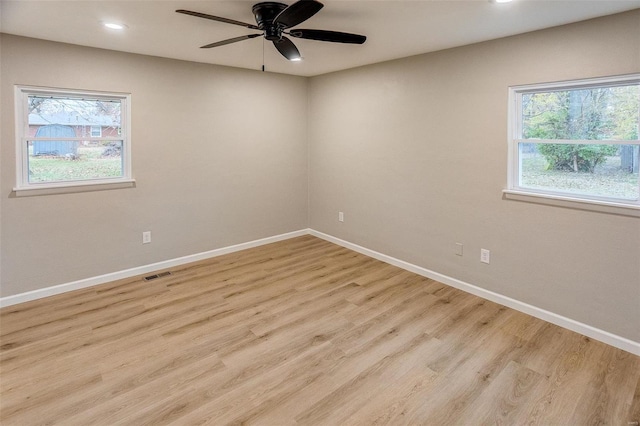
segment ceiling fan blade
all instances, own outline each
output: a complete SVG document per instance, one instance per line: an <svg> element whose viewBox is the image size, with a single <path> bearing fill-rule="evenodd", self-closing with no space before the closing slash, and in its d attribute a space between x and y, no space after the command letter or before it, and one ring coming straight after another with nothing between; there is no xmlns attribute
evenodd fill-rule
<svg viewBox="0 0 640 426"><path fill-rule="evenodd" d="M233 38L201 46L201 48L211 48L225 45L245 40L261 36L263 34L248 34L250 35L246 35Z"/></svg>
<svg viewBox="0 0 640 426"><path fill-rule="evenodd" d="M286 8L275 17L272 23L285 28L291 28L301 23L315 15L323 6L323 4L315 0L300 0Z"/></svg>
<svg viewBox="0 0 640 426"><path fill-rule="evenodd" d="M286 59L291 60L300 60L301 56L298 50L292 41L285 37L283 37L279 40L274 40L273 43L276 48Z"/></svg>
<svg viewBox="0 0 640 426"><path fill-rule="evenodd" d="M309 29L296 29L289 32L292 37L330 42L357 44L363 44L366 40L366 36L355 34L341 32Z"/></svg>
<svg viewBox="0 0 640 426"><path fill-rule="evenodd" d="M259 28L255 25L242 22L230 19L206 14L198 12L180 9L175 12L183 14L197 17L216 21L230 24L242 26L247 28L254 29L258 30Z"/></svg>

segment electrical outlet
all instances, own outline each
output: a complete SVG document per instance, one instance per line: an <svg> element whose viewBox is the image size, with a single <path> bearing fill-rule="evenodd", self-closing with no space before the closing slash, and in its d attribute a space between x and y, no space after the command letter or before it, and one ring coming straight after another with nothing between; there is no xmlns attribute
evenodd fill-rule
<svg viewBox="0 0 640 426"><path fill-rule="evenodd" d="M458 256L463 256L463 244L461 243L456 243L455 246L455 254Z"/></svg>
<svg viewBox="0 0 640 426"><path fill-rule="evenodd" d="M339 212L338 216L338 220L341 222L344 222L344 214L343 212Z"/></svg>
<svg viewBox="0 0 640 426"><path fill-rule="evenodd" d="M480 261L483 263L489 264L490 262L490 250L486 249L481 249L480 257Z"/></svg>
<svg viewBox="0 0 640 426"><path fill-rule="evenodd" d="M142 242L143 244L147 244L151 243L151 231L146 231L142 233Z"/></svg>

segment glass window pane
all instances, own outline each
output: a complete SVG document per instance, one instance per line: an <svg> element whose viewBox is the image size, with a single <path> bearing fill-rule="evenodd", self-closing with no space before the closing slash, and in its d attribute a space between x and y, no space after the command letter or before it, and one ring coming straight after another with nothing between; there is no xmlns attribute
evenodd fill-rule
<svg viewBox="0 0 640 426"><path fill-rule="evenodd" d="M28 141L28 147L29 151L28 168L29 183L62 182L81 180L119 178L123 176L122 141L94 142L80 142L76 140L66 140L62 139L53 141Z"/></svg>
<svg viewBox="0 0 640 426"><path fill-rule="evenodd" d="M640 87L637 83L623 86L603 87L531 93L523 93L522 98L522 139L606 140L638 140L638 130L640 115Z"/></svg>
<svg viewBox="0 0 640 426"><path fill-rule="evenodd" d="M56 97L46 97L31 95L28 98L28 117L29 133L31 137L47 137L60 136L89 137L99 133L96 137L118 135L121 125L121 102L117 100L87 99L80 99ZM51 134L56 132L64 132L64 134ZM58 126L57 130L49 126ZM69 134L72 130L73 134Z"/></svg>
<svg viewBox="0 0 640 426"><path fill-rule="evenodd" d="M640 186L638 169L640 145L586 145L519 143L519 152L520 176L519 183L520 187L547 191L630 200L638 200L640 196Z"/></svg>

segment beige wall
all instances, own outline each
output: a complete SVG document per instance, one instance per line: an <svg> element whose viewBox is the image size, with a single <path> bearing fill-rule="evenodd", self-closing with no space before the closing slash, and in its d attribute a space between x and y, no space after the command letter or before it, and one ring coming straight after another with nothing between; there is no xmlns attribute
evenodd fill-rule
<svg viewBox="0 0 640 426"><path fill-rule="evenodd" d="M1 181L0 185L1 221L1 295L6 296L205 251L305 228L307 224L307 79L301 78L155 58L1 35ZM13 84L128 92L132 94L132 154L136 188L17 198L11 195L15 180L15 157ZM141 245L141 233L152 230L152 244Z"/></svg>
<svg viewBox="0 0 640 426"><path fill-rule="evenodd" d="M502 199L507 177L507 87L513 85L640 72L640 10L629 13L494 41L311 78L309 124L310 227L338 237L636 341L640 341L640 219ZM479 263L480 247L491 249L491 265ZM454 255L454 243L464 243L464 257ZM345 223L338 223L338 211L345 212Z"/></svg>

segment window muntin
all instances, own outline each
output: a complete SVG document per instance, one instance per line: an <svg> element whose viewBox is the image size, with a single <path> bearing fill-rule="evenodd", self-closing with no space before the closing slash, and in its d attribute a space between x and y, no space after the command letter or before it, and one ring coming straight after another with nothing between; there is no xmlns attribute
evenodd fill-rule
<svg viewBox="0 0 640 426"><path fill-rule="evenodd" d="M16 190L27 189L37 189L125 182L131 182L130 136L129 115L130 95L16 86L17 180Z"/></svg>
<svg viewBox="0 0 640 426"><path fill-rule="evenodd" d="M511 133L509 150L510 162L509 189L532 194L567 197L571 199L627 205L636 207L640 206L640 183L638 171L640 143L637 135L640 118L640 75L620 77L515 87L510 89L510 118Z"/></svg>

